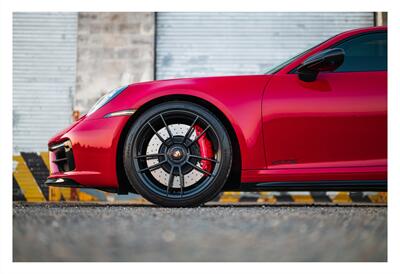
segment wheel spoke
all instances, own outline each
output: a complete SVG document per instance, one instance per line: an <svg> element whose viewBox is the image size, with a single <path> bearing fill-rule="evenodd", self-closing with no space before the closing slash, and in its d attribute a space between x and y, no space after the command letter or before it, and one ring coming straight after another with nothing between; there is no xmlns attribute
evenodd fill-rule
<svg viewBox="0 0 400 274"><path fill-rule="evenodd" d="M160 114L161 119L164 125L165 126L168 133L171 139L172 140L173 140L173 136L164 118L162 114Z"/></svg>
<svg viewBox="0 0 400 274"><path fill-rule="evenodd" d="M167 162L167 160L163 160L165 161L162 161L156 164L149 167L147 167L143 169L139 170L139 172L143 172L149 170L149 171L153 171L157 169L161 168L162 165Z"/></svg>
<svg viewBox="0 0 400 274"><path fill-rule="evenodd" d="M199 153L200 145L205 140L207 145L220 148L220 137L216 131L213 124L203 118L201 112L197 113L189 110L169 110L167 111L161 111L154 114L140 126L138 139L135 140L134 147L131 151L132 155L132 166L142 183L156 194L161 197L167 200L180 200L197 195L212 183L218 173L219 175L220 164L222 160L219 156L220 150L216 151L210 155Z"/></svg>
<svg viewBox="0 0 400 274"><path fill-rule="evenodd" d="M198 171L204 174L208 174L206 175L212 176L212 174L204 170L196 165L195 165L189 161L186 161L187 165L188 164Z"/></svg>
<svg viewBox="0 0 400 274"><path fill-rule="evenodd" d="M199 117L200 116L196 116L196 117L188 130L185 135L182 141L183 145L185 141L185 140L190 137L190 136L192 133L194 129L194 126L197 121Z"/></svg>
<svg viewBox="0 0 400 274"><path fill-rule="evenodd" d="M167 196L168 198L170 188L172 188L173 184L174 177L173 172L175 167L172 166L171 169L169 176L169 178L167 188Z"/></svg>
<svg viewBox="0 0 400 274"><path fill-rule="evenodd" d="M190 154L188 155L190 159L190 157L191 157L203 160L212 161L210 162L218 163L218 161L214 159L203 157L195 155Z"/></svg>
<svg viewBox="0 0 400 274"><path fill-rule="evenodd" d="M179 171L180 183L181 197L183 196L184 184L184 176L181 169L181 166L178 167Z"/></svg>
<svg viewBox="0 0 400 274"><path fill-rule="evenodd" d="M165 140L160 136L160 135L154 128L150 123L151 122L147 122L147 123L149 126L160 140L165 146L166 144Z"/></svg>
<svg viewBox="0 0 400 274"><path fill-rule="evenodd" d="M155 154L150 154L140 155L133 157L134 159L147 158L156 158L160 156L164 156L165 158L165 154L159 153Z"/></svg>
<svg viewBox="0 0 400 274"><path fill-rule="evenodd" d="M208 125L201 133L200 135L196 136L196 138L187 146L189 147L194 144L194 143L198 141L198 140L210 127L210 125Z"/></svg>

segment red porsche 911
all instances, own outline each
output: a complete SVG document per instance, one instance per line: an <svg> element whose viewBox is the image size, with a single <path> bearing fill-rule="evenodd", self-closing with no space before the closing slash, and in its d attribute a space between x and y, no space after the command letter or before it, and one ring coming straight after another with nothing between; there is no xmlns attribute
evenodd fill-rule
<svg viewBox="0 0 400 274"><path fill-rule="evenodd" d="M239 191L286 190L386 190L387 184L387 29L383 27L372 27L344 32L296 56L262 75L213 77L166 80L134 84L113 90L99 99L89 112L69 127L50 139L49 146L51 173L46 183L50 186L95 188L122 194L131 192L140 194L153 203L164 206L193 206L202 204L212 199L222 190Z"/></svg>

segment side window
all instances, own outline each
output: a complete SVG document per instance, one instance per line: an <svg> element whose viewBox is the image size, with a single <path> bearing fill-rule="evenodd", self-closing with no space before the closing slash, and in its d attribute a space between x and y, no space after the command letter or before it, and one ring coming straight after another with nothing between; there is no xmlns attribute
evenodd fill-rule
<svg viewBox="0 0 400 274"><path fill-rule="evenodd" d="M334 71L339 72L349 72L372 71L387 71L387 32L378 32L376 33L372 33L359 36L343 42L333 47L336 48L342 48L345 52L344 63L339 68Z"/></svg>

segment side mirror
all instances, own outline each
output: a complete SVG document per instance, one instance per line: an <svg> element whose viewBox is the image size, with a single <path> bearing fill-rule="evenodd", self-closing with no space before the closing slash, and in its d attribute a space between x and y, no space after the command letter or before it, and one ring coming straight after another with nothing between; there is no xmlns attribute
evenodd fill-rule
<svg viewBox="0 0 400 274"><path fill-rule="evenodd" d="M297 71L299 79L306 82L311 82L315 80L319 72L326 71L333 71L337 69L343 63L345 54L344 50L339 48L334 48L332 49L328 49L320 52L312 56L307 59L298 67Z"/></svg>

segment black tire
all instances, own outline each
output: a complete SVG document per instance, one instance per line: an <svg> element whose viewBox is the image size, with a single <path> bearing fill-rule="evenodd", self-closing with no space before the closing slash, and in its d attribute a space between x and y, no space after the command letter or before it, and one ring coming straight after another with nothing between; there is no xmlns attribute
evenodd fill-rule
<svg viewBox="0 0 400 274"><path fill-rule="evenodd" d="M232 146L227 132L224 126L216 116L205 108L194 103L183 101L172 101L157 105L147 110L136 119L129 131L124 145L123 158L124 167L129 181L135 190L145 198L155 204L168 207L180 207L197 206L213 199L221 190L225 183L230 172L232 161ZM212 159L200 155L200 148L197 138L202 135L207 137L201 138L209 140L214 154ZM211 170L203 168L204 160L211 165ZM195 124L203 130L199 135L195 130ZM186 178L190 178L191 185L188 184ZM157 151L156 153L147 153L152 150ZM179 134L179 130L187 132Z"/></svg>

